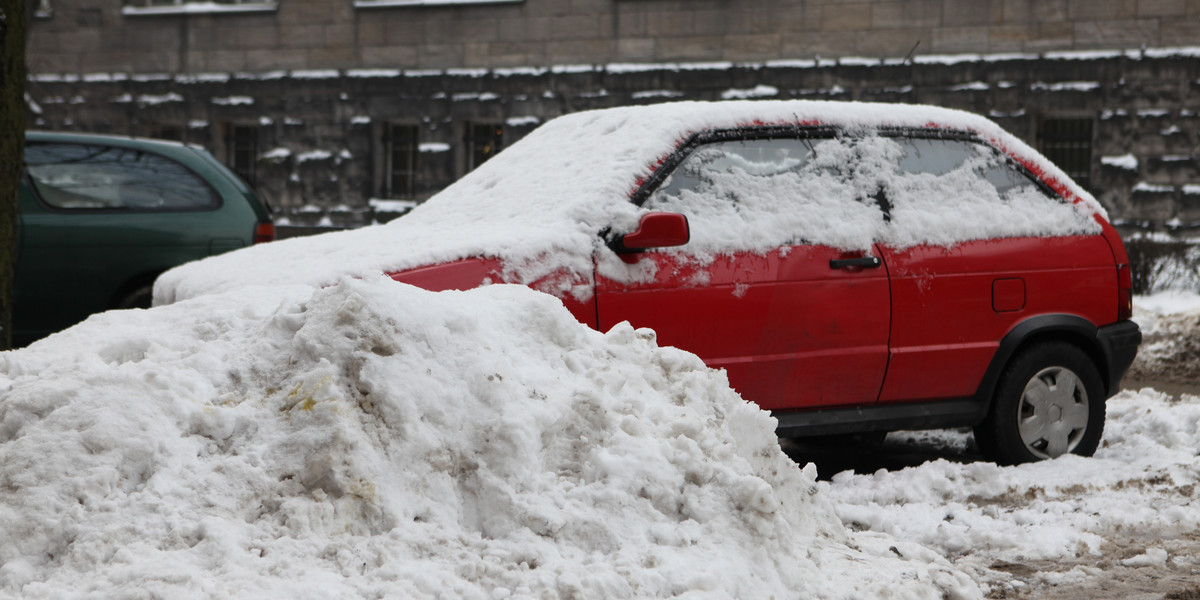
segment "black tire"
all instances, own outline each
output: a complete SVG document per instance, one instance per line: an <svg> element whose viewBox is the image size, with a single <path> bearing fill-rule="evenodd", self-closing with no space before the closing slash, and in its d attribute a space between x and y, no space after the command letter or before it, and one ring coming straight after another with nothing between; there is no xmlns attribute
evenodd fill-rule
<svg viewBox="0 0 1200 600"><path fill-rule="evenodd" d="M117 309L146 308L150 308L152 303L152 285L145 285L134 289L120 299L113 307Z"/></svg>
<svg viewBox="0 0 1200 600"><path fill-rule="evenodd" d="M979 450L984 457L1000 464L1010 465L1047 459L1068 453L1091 457L1099 446L1105 419L1105 394L1100 374L1093 360L1077 346L1063 342L1045 342L1026 348L1011 361L1000 377L987 418L975 428L975 438Z"/></svg>

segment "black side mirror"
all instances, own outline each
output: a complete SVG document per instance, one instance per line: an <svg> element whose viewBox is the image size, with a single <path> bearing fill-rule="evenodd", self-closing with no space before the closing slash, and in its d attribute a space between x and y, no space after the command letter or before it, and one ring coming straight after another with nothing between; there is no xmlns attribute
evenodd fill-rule
<svg viewBox="0 0 1200 600"><path fill-rule="evenodd" d="M691 235L686 215L675 213L651 212L642 216L637 229L633 232L615 237L608 243L614 252L623 255L635 254L650 248L681 246L688 243Z"/></svg>

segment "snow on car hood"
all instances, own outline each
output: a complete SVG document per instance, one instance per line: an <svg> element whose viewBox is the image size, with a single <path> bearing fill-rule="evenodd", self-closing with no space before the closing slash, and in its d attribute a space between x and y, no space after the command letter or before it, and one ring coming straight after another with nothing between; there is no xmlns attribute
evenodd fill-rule
<svg viewBox="0 0 1200 600"><path fill-rule="evenodd" d="M548 122L403 217L385 225L264 244L179 267L161 276L155 286L155 303L162 304L248 285L279 284L330 285L342 276L397 271L475 256L501 258L510 281L528 283L557 272L584 274L593 269L593 254L602 230L632 231L642 210L627 201L640 179L649 176L656 165L695 132L759 124L827 124L851 130L868 130L882 126L938 127L975 132L1019 158L1045 165L1046 175L1078 197L1086 212L1103 214L1097 201L1032 149L984 117L951 109L914 105L805 101L734 101L713 103L689 102L607 109L570 114ZM776 241L749 234L727 236L696 250L709 253L762 250ZM956 238L954 223L944 217L929 225L941 244L971 237L969 226ZM647 275L622 267L617 258L601 254L602 267L608 276L634 278Z"/></svg>
<svg viewBox="0 0 1200 600"><path fill-rule="evenodd" d="M468 291L430 292L381 277L346 280L318 290L303 286L246 288L146 310L110 311L19 351L0 353L0 593L6 597L434 598L576 597L837 598L982 598L979 587L940 556L891 536L846 532L816 486L814 468L801 469L781 452L770 415L738 397L721 374L690 353L656 346L653 332L622 325L603 335L578 323L556 300L521 286L495 285Z"/></svg>

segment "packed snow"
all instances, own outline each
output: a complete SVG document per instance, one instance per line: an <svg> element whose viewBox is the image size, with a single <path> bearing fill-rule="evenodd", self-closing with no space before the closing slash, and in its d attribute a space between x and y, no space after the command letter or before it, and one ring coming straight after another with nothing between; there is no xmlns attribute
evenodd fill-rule
<svg viewBox="0 0 1200 600"><path fill-rule="evenodd" d="M155 309L108 312L22 350L0 354L0 576L0 594L30 598L194 597L583 598L645 597L980 598L979 586L933 551L884 534L847 532L815 480L815 468L796 465L779 450L772 418L731 391L724 376L687 352L656 346L653 332L621 325L604 334L578 324L557 299L521 286L490 286L466 292L428 292L378 276L324 287L260 287L207 296Z"/></svg>
<svg viewBox="0 0 1200 600"><path fill-rule="evenodd" d="M1099 561L1171 573L1200 567L1186 533L1200 527L1200 508L1193 501L1200 478L1200 397L1122 391L1110 401L1104 443L1093 459L1073 456L1015 467L943 459L896 471L822 473L787 459L773 434L774 419L731 392L724 377L687 352L655 346L653 332L620 325L605 334L580 326L555 298L518 286L492 285L469 291L428 292L376 275L315 290L305 286L250 287L155 308L104 313L22 350L0 353L0 545L0 594L30 598L195 597L630 597L981 598L985 593L1099 578ZM968 432L893 433L894 442L941 445L952 459L972 445ZM1138 301L1138 311L1200 313L1200 296L1179 294ZM1042 560L1056 566L1030 581L1013 577L996 565Z"/></svg>
<svg viewBox="0 0 1200 600"><path fill-rule="evenodd" d="M549 121L403 217L387 224L318 237L290 239L200 261L166 273L155 285L155 302L162 304L251 284L298 283L316 287L333 284L339 277L381 271L392 272L472 257L495 257L503 261L506 282L530 283L551 278L557 280L590 279L594 267L619 280L651 276L628 269L613 253L598 253L601 230L633 231L643 210L629 201L630 193L695 132L754 124L833 124L845 131L867 136L882 126L948 129L974 133L1020 160L1044 167L1045 175L1079 201L1047 215L1015 219L1018 232L1053 235L1062 222L1071 230L1093 228L1092 215L1105 213L1096 200L1031 148L982 116L949 109L916 105L807 101L729 101L716 103L684 102L580 112ZM961 210L952 195L936 197L946 205L921 208L909 223L907 234L891 240L902 245L932 240L946 244L980 237L979 227L948 224L977 212ZM711 237L706 245L690 244L688 249L711 254L740 251L766 251L787 240L765 238L748 227L744 235ZM864 236L851 231L840 237L854 241L854 249L863 248ZM848 221L843 227L853 229L862 224ZM862 198L844 198L851 205Z"/></svg>
<svg viewBox="0 0 1200 600"><path fill-rule="evenodd" d="M848 126L938 123L979 133L1022 158L1037 155L981 117L937 109L836 103L754 102L581 113L549 123L409 215L386 226L257 246L171 271L156 287L156 309L107 312L22 350L0 353L0 542L0 595L34 598L190 597L577 598L627 597L964 599L1097 577L1102 560L1128 568L1191 572L1200 563L1186 534L1200 526L1200 509L1191 502L1200 483L1200 397L1145 390L1121 392L1109 402L1104 442L1094 458L1071 456L1010 468L973 460L969 431L895 432L885 444L926 444L948 449L942 459L904 469L834 473L788 456L774 434L775 419L732 392L725 377L688 352L656 346L654 333L622 324L602 333L578 324L557 299L522 286L486 285L470 291L428 292L385 278L384 271L504 250L525 276L590 266L597 232L605 225L633 226L641 210L625 200L635 183L695 127L735 126L752 103L756 115L780 122L839 119ZM1147 332L1182 313L1182 336L1197 336L1200 299L1185 294L1137 300ZM997 565L1045 560L1061 567L1022 580ZM837 139L818 156L895 151L886 142L840 148ZM1095 201L1080 190L1067 222L1089 223ZM918 195L935 183L923 175L895 187ZM901 231L907 218L898 203L890 222ZM762 165L741 163L738 178ZM442 244L451 228L462 244Z"/></svg>

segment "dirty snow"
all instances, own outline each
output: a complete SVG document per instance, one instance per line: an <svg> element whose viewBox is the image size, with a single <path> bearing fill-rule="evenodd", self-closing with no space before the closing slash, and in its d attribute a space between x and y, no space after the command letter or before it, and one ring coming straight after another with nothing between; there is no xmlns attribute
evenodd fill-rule
<svg viewBox="0 0 1200 600"><path fill-rule="evenodd" d="M732 393L723 375L686 352L655 346L653 333L621 325L604 334L582 327L554 298L517 286L489 286L466 292L426 292L377 275L314 291L306 286L245 288L152 309L108 312L22 350L0 353L0 543L0 594L27 598L196 597L635 597L976 598L1030 587L996 565L1041 560L1053 565L1034 583L1053 587L1100 577L1099 560L1169 574L1200 569L1200 557L1185 536L1199 527L1200 397L1124 391L1110 401L1105 440L1095 458L1068 457L1015 467L938 460L902 470L818 475L781 454L770 416ZM1138 310L1200 315L1200 296L1177 294L1138 300ZM968 432L893 433L965 450L972 444Z"/></svg>
<svg viewBox="0 0 1200 600"><path fill-rule="evenodd" d="M821 491L832 500L841 519L850 529L885 533L932 548L991 589L993 596L1010 592L1031 594L1023 597L1067 597L1053 591L1056 586L1106 580L1105 565L1152 569L1142 579L1185 580L1200 570L1200 547L1193 533L1200 528L1200 466L1195 463L1200 451L1200 392L1200 293L1176 290L1135 298L1135 318L1147 336L1132 371L1147 379L1163 378L1185 383L1186 392L1173 396L1149 388L1121 392L1107 402L1107 421L1102 445L1092 459L1070 455L1044 462L1004 468L985 462L962 462L940 459L910 468L866 474L822 473ZM942 453L952 459L969 456L974 444L968 431L894 432L880 452L901 452L913 446L948 449ZM1005 568L1024 564L1035 565L1031 577L1013 577ZM1112 588L1118 582L1097 585Z"/></svg>
<svg viewBox="0 0 1200 600"><path fill-rule="evenodd" d="M888 535L846 532L814 477L780 452L771 416L744 401L694 355L655 345L653 332L620 325L603 335L578 323L555 298L518 286L490 286L466 292L428 292L378 276L315 290L305 287L247 288L147 310L108 312L20 351L0 353L0 581L0 595L28 598L196 597L385 598L634 597L980 598L978 586L934 552Z"/></svg>
<svg viewBox="0 0 1200 600"><path fill-rule="evenodd" d="M1200 390L1200 293L1173 289L1135 299L1135 317L1142 329L1144 338L1137 360L1131 368L1129 378L1141 381L1158 381L1179 385L1191 384ZM1193 272L1188 274L1191 280L1181 282L1191 284L1192 289L1200 289L1199 275Z"/></svg>

